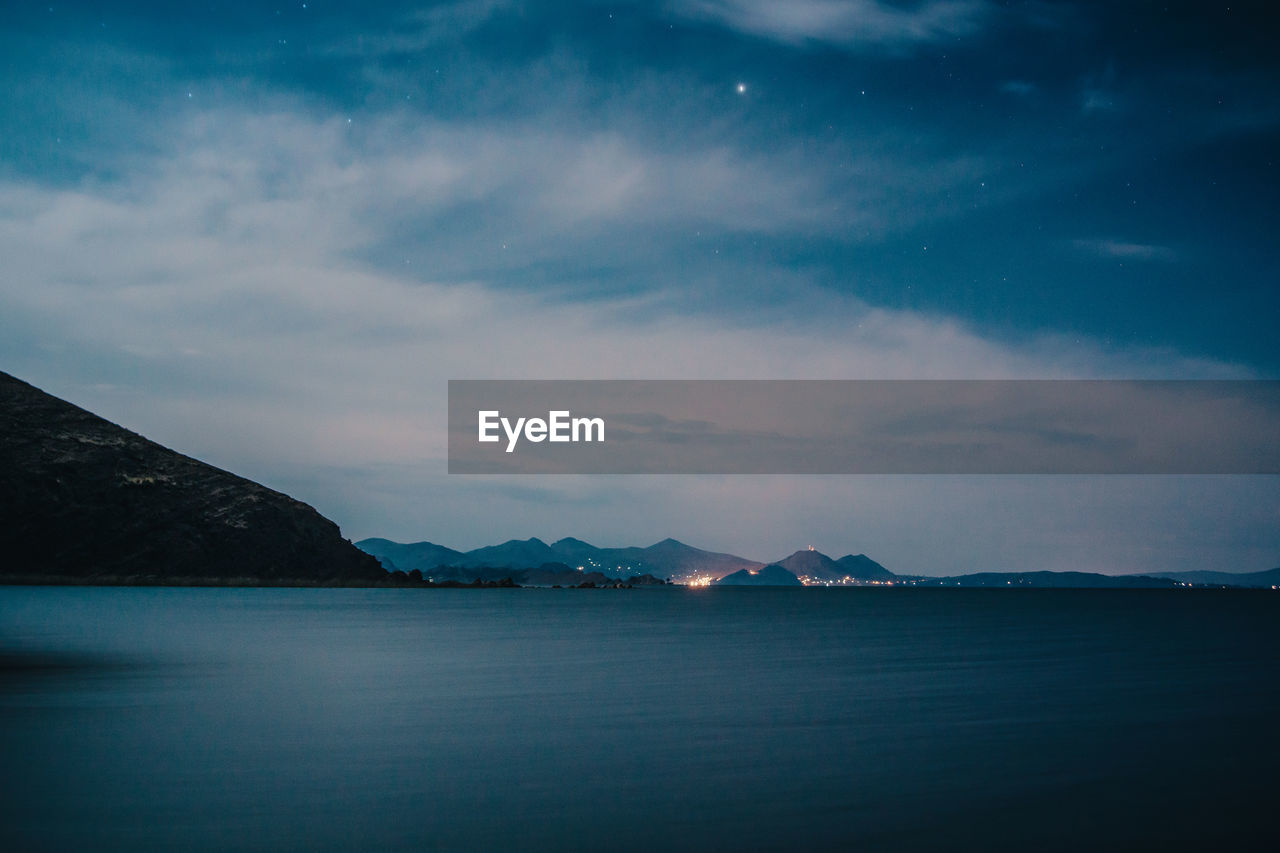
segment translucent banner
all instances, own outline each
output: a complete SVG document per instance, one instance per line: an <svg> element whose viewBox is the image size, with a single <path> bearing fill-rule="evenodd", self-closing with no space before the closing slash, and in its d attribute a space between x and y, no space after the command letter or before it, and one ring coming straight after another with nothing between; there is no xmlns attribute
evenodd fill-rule
<svg viewBox="0 0 1280 853"><path fill-rule="evenodd" d="M453 380L449 382L449 472L466 474L1280 474L1280 381L1024 380Z"/></svg>

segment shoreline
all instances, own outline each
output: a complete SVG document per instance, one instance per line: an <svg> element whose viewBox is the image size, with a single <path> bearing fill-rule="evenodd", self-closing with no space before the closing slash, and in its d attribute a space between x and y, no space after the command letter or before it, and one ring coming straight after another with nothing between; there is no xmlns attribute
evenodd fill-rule
<svg viewBox="0 0 1280 853"><path fill-rule="evenodd" d="M75 577L39 575L13 575L0 577L0 586L81 586L104 587L179 587L202 588L327 588L462 589L635 589L643 587L667 587L678 586L671 584L630 584L623 582L608 584L593 583L544 585L518 584L510 577L467 582L452 580L434 582L425 580L394 578L383 580L333 578L329 579L249 578L166 577L147 575Z"/></svg>
<svg viewBox="0 0 1280 853"><path fill-rule="evenodd" d="M36 575L0 576L0 587L7 586L238 588L392 589L629 589L652 588L708 589L713 587L671 583L634 585L623 582L608 584L585 583L560 585L519 584L509 577L495 580L457 581L433 581L395 578L384 580L352 579L290 579L179 577L163 577L150 575L75 577ZM1053 587L985 585L959 586L928 583L886 586L866 585L744 586L732 585L714 586L719 589L778 590L807 589L876 589L1022 591L1136 591L1140 592L1197 591L1275 593L1274 588L1202 584L1183 586L1073 586Z"/></svg>
<svg viewBox="0 0 1280 853"><path fill-rule="evenodd" d="M509 578L464 583L455 581L433 582L390 578L383 580L352 578L311 579L305 578L259 578L245 577L223 578L197 577L168 577L148 575L75 577L41 575L14 575L0 578L0 586L76 586L183 587L269 588L464 588L469 589L492 588L523 588Z"/></svg>

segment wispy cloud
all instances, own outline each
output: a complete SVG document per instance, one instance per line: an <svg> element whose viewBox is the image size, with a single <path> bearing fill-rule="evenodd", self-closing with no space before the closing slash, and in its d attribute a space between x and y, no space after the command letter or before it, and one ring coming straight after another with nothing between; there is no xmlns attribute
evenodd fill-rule
<svg viewBox="0 0 1280 853"><path fill-rule="evenodd" d="M1102 89L1085 89L1081 94L1081 108L1084 113L1103 113L1114 112L1120 109L1120 102L1118 97L1113 91Z"/></svg>
<svg viewBox="0 0 1280 853"><path fill-rule="evenodd" d="M1037 89L1036 84L1023 80L1010 80L1003 82L1000 86L1000 91L1004 93L1021 97L1029 96L1035 93Z"/></svg>
<svg viewBox="0 0 1280 853"><path fill-rule="evenodd" d="M1104 239L1080 239L1073 241L1072 245L1081 252L1099 257L1126 260L1172 262L1178 260L1178 253L1170 247L1161 245L1132 242L1119 239Z"/></svg>
<svg viewBox="0 0 1280 853"><path fill-rule="evenodd" d="M334 40L324 48L324 52L337 56L376 57L416 54L442 43L456 40L467 35L501 14L518 12L523 4L517 0L457 0L414 11L401 17L394 26L380 32L347 34Z"/></svg>
<svg viewBox="0 0 1280 853"><path fill-rule="evenodd" d="M1082 83L1079 97L1082 112L1086 114L1095 113L1111 113L1120 111L1122 104L1122 97L1119 91L1118 74L1114 63L1109 63L1102 71L1086 76Z"/></svg>
<svg viewBox="0 0 1280 853"><path fill-rule="evenodd" d="M725 227L786 226L808 210L804 194L771 187L764 199L794 199L795 210L756 210L731 184L736 172L700 168L704 154L663 165L609 141L596 155L609 165L581 165L590 150L549 139L503 148L496 137L421 136L423 144L398 157L348 144L345 122L277 113L204 116L172 134L170 151L123 182L57 190L29 182L0 185L0 250L7 262L0 293L7 364L18 373L73 381L110 413L166 438L176 424L197 420L208 427L193 446L233 463L238 454L303 464L438 458L443 453L443 383L450 377L573 378L679 377L764 378L1135 376L1237 376L1239 369L1158 350L1110 348L1088 341L1043 335L1014 345L987 338L953 318L879 308L823 289L801 272L788 272L786 295L767 310L687 312L686 277L654 278L622 294L585 301L559 287L521 288L505 284L509 270L484 258L528 249L529 233L507 246L458 240L446 221L501 187L503 198L524 199L520 216L543 221L533 235L555 242L562 231L582 230L554 250L633 229L686 203ZM627 177L598 197L580 198L595 182L573 183L574 170L668 170L657 189L635 190ZM445 274L387 255L408 217ZM110 383L117 392L94 391L94 383ZM710 204L694 197L721 194Z"/></svg>
<svg viewBox="0 0 1280 853"><path fill-rule="evenodd" d="M854 139L790 145L780 139L769 151L733 143L727 134L689 132L680 146L608 128L589 128L574 120L479 118L448 121L403 111L380 116L316 115L281 101L262 111L213 106L164 123L142 157L116 151L112 169L130 175L128 183L102 183L96 203L147 190L178 208L210 208L211 225L229 232L248 231L282 246L323 236L329 249L357 254L384 269L450 279L484 277L513 283L517 272L572 259L573 269L680 267L685 278L720 277L737 260L719 252L726 238L802 239L841 242L872 240L954 213L956 195L977 186L998 168L997 161L904 137L888 126ZM986 204L1029 190L1030 183L989 189ZM663 289L662 280L644 285L643 290Z"/></svg>
<svg viewBox="0 0 1280 853"><path fill-rule="evenodd" d="M1098 486L1050 487L1025 495L1026 484L970 484L954 496L962 521L944 549L920 548L913 524L940 486L930 483L776 479L744 496L741 482L706 477L670 482L548 480L540 486L559 498L531 497L518 484L478 483L444 475L447 378L975 378L1097 376L1248 376L1230 364L1190 360L1172 351L1111 347L1076 337L1042 335L1012 344L990 339L952 318L876 308L813 286L792 272L790 298L764 313L685 312L679 278L645 291L583 301L553 289L517 291L481 277L451 278L362 260L400 221L380 205L469 204L484 161L442 156L427 145L400 160L345 143L345 124L277 112L207 116L173 132L165 155L121 182L56 189L29 182L0 184L0 253L7 261L0 287L0 354L8 370L172 446L296 494L339 518L349 535L445 538L452 545L475 547L497 536L577 534L619 545L669 535L772 560L780 531L842 550L871 550L900 570L960 571L977 555L1010 565L1045 548L1042 533L1003 537L996 550L982 532L984 518L1000 517L1001 529L1038 530L1070 506L1120 505L1149 498L1098 497ZM1079 542L1051 550L1061 558L1115 570L1141 565L1116 556L1136 535L1132 526L1115 532L1106 567ZM577 207L563 214L534 190L529 209L552 220L547 233L585 220ZM611 511L564 513L566 503ZM848 528L851 512L865 526Z"/></svg>
<svg viewBox="0 0 1280 853"><path fill-rule="evenodd" d="M894 48L967 36L979 31L993 11L990 4L976 0L928 0L906 8L877 0L790 0L783 2L768 0L680 0L671 4L673 12L687 18L712 21L734 30L790 44L823 43L849 48Z"/></svg>

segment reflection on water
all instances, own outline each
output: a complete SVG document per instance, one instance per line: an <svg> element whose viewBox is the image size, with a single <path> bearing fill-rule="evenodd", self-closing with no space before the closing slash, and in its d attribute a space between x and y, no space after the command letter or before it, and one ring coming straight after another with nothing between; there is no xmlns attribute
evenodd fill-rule
<svg viewBox="0 0 1280 853"><path fill-rule="evenodd" d="M802 848L931 849L1210 848L1275 845L1278 832L1268 823L1279 740L1280 597L1261 593L1126 591L847 590L392 590L0 588L0 742L6 789L0 801L0 848L13 849L205 850Z"/></svg>

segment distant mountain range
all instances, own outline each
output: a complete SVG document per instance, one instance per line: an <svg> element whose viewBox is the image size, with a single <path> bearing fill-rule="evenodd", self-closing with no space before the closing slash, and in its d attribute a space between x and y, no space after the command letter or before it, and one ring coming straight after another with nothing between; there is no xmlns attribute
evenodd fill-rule
<svg viewBox="0 0 1280 853"><path fill-rule="evenodd" d="M759 568L762 564L731 555L705 551L671 539L664 540L648 547L600 548L575 538L561 539L549 545L540 539L513 540L464 552L427 542L403 544L380 538L357 541L356 546L375 557L389 570L420 571L425 575L432 575L442 568L461 569L533 569L548 564L563 564L584 574L595 572L612 579L621 579L646 574L659 578L685 582L697 577L719 578L738 570Z"/></svg>
<svg viewBox="0 0 1280 853"><path fill-rule="evenodd" d="M669 538L648 547L601 548L570 536L549 545L540 539L513 540L464 552L429 542L399 543L375 537L357 542L356 546L374 556L390 571L420 571L424 576L469 579L478 571L494 569L525 570L552 564L563 564L584 574L594 572L614 580L646 574L678 583L712 583L764 585L798 585L803 582L887 581L898 577L865 555L849 555L837 561L813 549L802 550L772 564L765 564L729 554L706 551Z"/></svg>
<svg viewBox="0 0 1280 853"><path fill-rule="evenodd" d="M429 542L399 543L377 537L356 542L357 547L376 557L388 571L419 571L425 576L465 580L478 576L477 571L494 569L525 570L560 563L584 574L594 572L614 580L645 574L679 583L722 583L726 585L799 585L803 583L839 583L851 581L889 581L898 577L865 555L850 555L834 560L810 547L768 565L733 555L702 550L669 538L648 547L602 548L569 536L549 545L540 539L513 540L464 552Z"/></svg>
<svg viewBox="0 0 1280 853"><path fill-rule="evenodd" d="M1280 586L1280 567L1267 571L1248 573L1235 573L1204 571L1118 575L1071 571L1061 572L1046 571L1028 572L987 572L940 578L917 578L914 585L974 587L1093 588L1174 588L1188 586L1249 588L1271 588Z"/></svg>
<svg viewBox="0 0 1280 853"><path fill-rule="evenodd" d="M1222 585L1251 588L1270 588L1280 586L1280 567L1271 570L1248 573L1233 573L1213 571L1197 571L1162 573L1157 576L1181 583L1212 586Z"/></svg>
<svg viewBox="0 0 1280 853"><path fill-rule="evenodd" d="M716 580L714 585L725 586L789 586L812 585L859 585L867 583L884 583L902 579L865 555L850 555L834 560L811 547L758 569L743 569Z"/></svg>
<svg viewBox="0 0 1280 853"><path fill-rule="evenodd" d="M950 577L916 579L915 586L974 587L1065 588L1088 589L1093 588L1175 588L1179 584L1169 579L1141 575L1113 576L1096 573L1068 571L1063 572L1038 571L1034 572L986 572Z"/></svg>
<svg viewBox="0 0 1280 853"><path fill-rule="evenodd" d="M424 576L452 580L496 579L504 573L529 572L521 583L541 585L535 578L564 568L587 580L594 572L598 580L622 580L641 575L683 584L727 586L892 585L955 587L1085 588L1173 588L1183 585L1266 587L1280 585L1280 569L1246 574L1199 572L1117 576L1086 572L982 572L949 577L902 576L894 573L863 553L834 559L810 547L773 562L763 563L729 554L701 550L669 538L648 547L601 548L571 536L548 544L539 539L513 540L464 552L428 542L403 544L380 538L364 539L355 545L376 557L389 571L420 571ZM562 573L556 582L564 584Z"/></svg>
<svg viewBox="0 0 1280 853"><path fill-rule="evenodd" d="M848 555L835 560L809 547L809 549L798 551L774 564L783 568L799 578L817 582L842 582L846 580L873 581L895 580L898 576L864 554Z"/></svg>
<svg viewBox="0 0 1280 853"><path fill-rule="evenodd" d="M310 506L251 481L177 453L10 376L0 372L0 581L124 583L369 583L387 580L379 564L342 537L337 526Z"/></svg>

